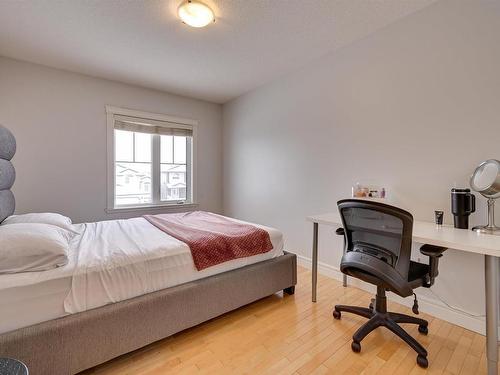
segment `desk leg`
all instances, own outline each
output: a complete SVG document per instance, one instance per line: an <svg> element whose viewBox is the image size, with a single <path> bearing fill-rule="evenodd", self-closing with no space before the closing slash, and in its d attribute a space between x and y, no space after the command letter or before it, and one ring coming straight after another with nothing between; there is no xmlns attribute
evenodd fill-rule
<svg viewBox="0 0 500 375"><path fill-rule="evenodd" d="M498 276L499 270L497 257L485 255L485 281L486 303L486 350L488 375L498 375L498 366Z"/></svg>
<svg viewBox="0 0 500 375"><path fill-rule="evenodd" d="M318 256L318 223L314 222L316 223L313 223L313 236L312 259L312 302L316 302L317 300L317 290Z"/></svg>

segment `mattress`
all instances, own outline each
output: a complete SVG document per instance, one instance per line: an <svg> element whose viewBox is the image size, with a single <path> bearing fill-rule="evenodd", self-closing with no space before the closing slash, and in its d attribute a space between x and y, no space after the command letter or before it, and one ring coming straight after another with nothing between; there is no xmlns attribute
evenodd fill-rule
<svg viewBox="0 0 500 375"><path fill-rule="evenodd" d="M200 279L273 258L283 254L283 234L275 229L253 224L267 231L270 235L273 248L270 252L249 257L232 260L200 271L196 269L188 246L158 229L141 217L127 220L116 220L93 223L76 224L73 229L80 234L74 236L70 243L69 261L67 265L53 270L5 275L0 275L0 333L6 332L70 314L84 311L177 285Z"/></svg>

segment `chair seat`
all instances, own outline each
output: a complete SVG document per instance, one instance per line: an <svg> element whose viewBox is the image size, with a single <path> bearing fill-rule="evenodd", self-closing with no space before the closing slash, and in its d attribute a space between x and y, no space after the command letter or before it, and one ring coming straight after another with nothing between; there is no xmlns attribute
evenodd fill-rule
<svg viewBox="0 0 500 375"><path fill-rule="evenodd" d="M423 284L426 280L428 275L429 275L430 269L429 265L420 263L418 262L410 261L408 277L408 282L412 282L418 280L422 280Z"/></svg>

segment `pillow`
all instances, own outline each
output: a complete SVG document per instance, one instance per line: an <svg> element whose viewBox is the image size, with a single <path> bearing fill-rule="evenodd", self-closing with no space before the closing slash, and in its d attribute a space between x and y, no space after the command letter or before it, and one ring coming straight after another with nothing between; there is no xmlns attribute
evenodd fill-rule
<svg viewBox="0 0 500 375"><path fill-rule="evenodd" d="M2 223L2 225L14 224L21 223L33 223L48 224L52 225L68 230L72 231L72 223L71 219L62 215L55 213L28 213L30 214L14 215L10 216L5 219Z"/></svg>
<svg viewBox="0 0 500 375"><path fill-rule="evenodd" d="M42 271L58 267L67 264L68 260L69 243L68 232L56 226L46 224L34 223L18 223L0 226L0 273L13 273L31 271Z"/></svg>

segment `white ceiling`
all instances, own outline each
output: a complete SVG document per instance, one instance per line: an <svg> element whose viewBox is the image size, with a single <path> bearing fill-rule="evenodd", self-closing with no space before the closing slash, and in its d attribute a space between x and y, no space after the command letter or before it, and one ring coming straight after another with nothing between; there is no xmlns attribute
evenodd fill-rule
<svg viewBox="0 0 500 375"><path fill-rule="evenodd" d="M0 55L91 75L143 86L215 102L223 103L288 72L292 71L325 54L346 45L430 4L435 0L205 0L215 11L217 22L202 29L194 29L183 24L176 18L176 9L182 0L26 0L22 1L0 0Z"/></svg>

